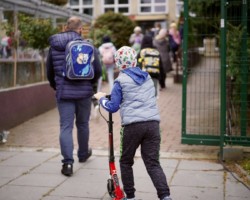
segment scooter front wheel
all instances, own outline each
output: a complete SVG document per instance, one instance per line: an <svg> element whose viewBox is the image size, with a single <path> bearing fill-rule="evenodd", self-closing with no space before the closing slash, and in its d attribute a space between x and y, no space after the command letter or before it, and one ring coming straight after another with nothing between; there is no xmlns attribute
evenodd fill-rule
<svg viewBox="0 0 250 200"><path fill-rule="evenodd" d="M110 196L112 198L117 197L115 195L115 191L114 184L112 179L108 179L107 182L107 189Z"/></svg>

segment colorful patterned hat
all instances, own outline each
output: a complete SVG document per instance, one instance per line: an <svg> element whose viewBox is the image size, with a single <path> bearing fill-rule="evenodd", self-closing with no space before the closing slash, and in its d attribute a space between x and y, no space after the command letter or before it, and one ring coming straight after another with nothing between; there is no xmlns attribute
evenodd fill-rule
<svg viewBox="0 0 250 200"><path fill-rule="evenodd" d="M124 70L124 69L132 67L136 67L137 63L137 56L136 52L133 48L126 46L122 46L115 54L115 61L116 65L120 70Z"/></svg>

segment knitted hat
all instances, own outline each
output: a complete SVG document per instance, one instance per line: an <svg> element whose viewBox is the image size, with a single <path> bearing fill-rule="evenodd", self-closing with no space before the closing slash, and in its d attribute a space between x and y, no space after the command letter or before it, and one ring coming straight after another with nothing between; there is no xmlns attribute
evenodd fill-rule
<svg viewBox="0 0 250 200"><path fill-rule="evenodd" d="M126 46L122 46L115 54L115 61L116 65L120 70L124 70L124 69L132 67L136 67L137 63L137 56L136 52L133 48Z"/></svg>

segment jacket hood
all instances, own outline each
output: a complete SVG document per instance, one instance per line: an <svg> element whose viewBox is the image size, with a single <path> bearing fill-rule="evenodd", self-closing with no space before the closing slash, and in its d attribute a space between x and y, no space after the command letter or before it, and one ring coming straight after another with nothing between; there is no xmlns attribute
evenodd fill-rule
<svg viewBox="0 0 250 200"><path fill-rule="evenodd" d="M121 73L124 73L131 77L138 85L142 85L147 79L148 75L148 73L143 71L138 67L134 67L132 68L128 68L121 71Z"/></svg>
<svg viewBox="0 0 250 200"><path fill-rule="evenodd" d="M68 31L70 32L64 32L53 35L49 38L49 43L51 47L59 51L64 51L66 47L67 43L74 39L81 38L82 40L82 38L78 33L73 31Z"/></svg>

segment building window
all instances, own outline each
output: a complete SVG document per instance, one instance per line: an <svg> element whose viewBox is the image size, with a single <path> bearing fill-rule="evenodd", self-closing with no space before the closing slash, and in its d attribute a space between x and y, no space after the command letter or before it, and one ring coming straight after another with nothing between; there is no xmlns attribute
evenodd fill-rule
<svg viewBox="0 0 250 200"><path fill-rule="evenodd" d="M151 7L142 6L141 8L141 12L146 13L151 13Z"/></svg>
<svg viewBox="0 0 250 200"><path fill-rule="evenodd" d="M115 12L114 8L105 8L105 13L110 11Z"/></svg>
<svg viewBox="0 0 250 200"><path fill-rule="evenodd" d="M70 5L70 8L82 14L86 14L92 16L93 16L94 8L93 4L93 0L71 0L69 1Z"/></svg>
<svg viewBox="0 0 250 200"><path fill-rule="evenodd" d="M121 13L128 13L129 11L128 7L122 8L121 6L119 9L118 7L118 12Z"/></svg>
<svg viewBox="0 0 250 200"><path fill-rule="evenodd" d="M177 0L176 5L176 16L177 18L180 17L181 12L185 11L184 10L184 4L183 6L184 2L180 0Z"/></svg>
<svg viewBox="0 0 250 200"><path fill-rule="evenodd" d="M79 12L79 9L73 9L74 11Z"/></svg>
<svg viewBox="0 0 250 200"><path fill-rule="evenodd" d="M129 4L128 0L119 0L118 3L121 4Z"/></svg>
<svg viewBox="0 0 250 200"><path fill-rule="evenodd" d="M81 0L83 1L83 5L92 5L93 4L92 0Z"/></svg>
<svg viewBox="0 0 250 200"><path fill-rule="evenodd" d="M116 13L130 14L129 13L129 8L130 0L103 0L103 13L110 11L112 11Z"/></svg>
<svg viewBox="0 0 250 200"><path fill-rule="evenodd" d="M70 0L70 4L71 6L74 5L79 5L79 0Z"/></svg>
<svg viewBox="0 0 250 200"><path fill-rule="evenodd" d="M149 13L153 14L151 13L155 13L157 14L162 13L166 14L167 12L167 7L166 9L167 1L169 0L142 0L138 1L141 3L139 5L140 13Z"/></svg>
<svg viewBox="0 0 250 200"><path fill-rule="evenodd" d="M104 3L106 5L111 5L115 3L114 1L116 0L105 0Z"/></svg>
<svg viewBox="0 0 250 200"><path fill-rule="evenodd" d="M104 0L104 3L105 5L110 4L128 4L129 2L129 0Z"/></svg>
<svg viewBox="0 0 250 200"><path fill-rule="evenodd" d="M93 16L93 8L85 8L84 10L83 8L83 13L88 15Z"/></svg>
<svg viewBox="0 0 250 200"><path fill-rule="evenodd" d="M141 0L141 4L144 4L151 3L151 0Z"/></svg>
<svg viewBox="0 0 250 200"><path fill-rule="evenodd" d="M161 12L162 12L162 13L166 11L166 8L162 6L155 6L155 12L158 12L156 13Z"/></svg>

